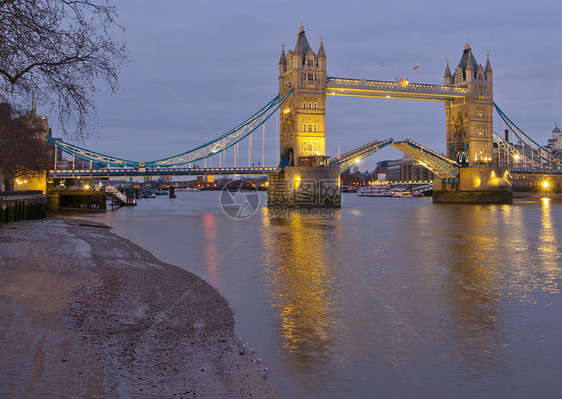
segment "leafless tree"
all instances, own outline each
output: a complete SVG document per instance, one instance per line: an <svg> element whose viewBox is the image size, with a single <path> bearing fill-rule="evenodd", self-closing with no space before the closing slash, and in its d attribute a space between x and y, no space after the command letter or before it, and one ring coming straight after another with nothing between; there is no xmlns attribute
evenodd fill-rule
<svg viewBox="0 0 562 399"><path fill-rule="evenodd" d="M112 39L111 32L122 28L116 21L116 9L106 0L0 0L0 102L10 103L15 111L30 108L32 102L55 111L62 130L73 138L84 138L92 132L92 119L95 114L94 96L101 82L107 83L110 91L115 92L118 86L117 74L119 69L128 58L123 44ZM68 128L71 121L77 125L76 131L70 132Z"/></svg>

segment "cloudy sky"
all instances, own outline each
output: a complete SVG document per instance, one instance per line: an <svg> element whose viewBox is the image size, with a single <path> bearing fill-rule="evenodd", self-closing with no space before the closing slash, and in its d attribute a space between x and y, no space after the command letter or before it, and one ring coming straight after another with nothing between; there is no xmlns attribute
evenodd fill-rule
<svg viewBox="0 0 562 399"><path fill-rule="evenodd" d="M278 93L278 62L282 43L293 49L302 18L310 45L316 52L323 35L330 76L391 80L403 76L413 82L442 84L447 57L453 70L459 63L467 38L478 62L485 65L487 52L494 72L494 99L507 115L536 140L545 144L556 122L562 122L562 3L558 1L445 1L437 0L384 2L368 1L256 1L116 0L120 22L127 29L119 38L125 41L130 52L130 64L120 74L121 91L117 95L97 97L97 135L86 140L86 148L132 160L153 160L182 152L208 141L243 121ZM327 155L336 155L340 144L341 153L377 138L412 139L440 152L445 151L444 103L329 97L327 104ZM273 118L266 128L266 165L275 165L277 127ZM402 155L393 149L384 149L362 165L371 168L377 160L398 158ZM495 131L502 131L501 119L494 114ZM261 148L261 133L253 139L254 148ZM245 156L238 162L247 163L247 144L240 144ZM257 162L262 155L256 151L253 155ZM227 160L233 160L233 153L227 153Z"/></svg>

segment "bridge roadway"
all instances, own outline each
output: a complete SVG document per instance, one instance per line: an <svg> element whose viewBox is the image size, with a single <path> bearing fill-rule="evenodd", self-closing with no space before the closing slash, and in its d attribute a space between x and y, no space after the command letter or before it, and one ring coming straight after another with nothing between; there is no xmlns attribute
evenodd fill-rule
<svg viewBox="0 0 562 399"><path fill-rule="evenodd" d="M137 168L108 168L86 169L51 169L47 171L48 177L53 178L80 177L122 177L145 176L188 176L211 175L265 175L275 173L279 173L282 169L274 167L244 167L206 168L157 167L141 167Z"/></svg>
<svg viewBox="0 0 562 399"><path fill-rule="evenodd" d="M468 88L451 86L411 83L404 79L400 79L395 82L331 77L327 77L326 86L326 95L342 96L365 97L395 99L414 100L437 101L451 101L458 98L463 98L469 96Z"/></svg>
<svg viewBox="0 0 562 399"><path fill-rule="evenodd" d="M189 176L212 175L266 175L281 172L281 168L275 167L244 167L202 168L156 167L144 168L103 168L81 169L51 169L47 171L48 177L53 178L80 177L123 177L146 176ZM443 169L442 160L446 158L442 156L428 159L421 155L427 155L427 151L422 154L408 151L409 154L442 178L451 177L458 177L458 172L453 176L454 172L448 169L445 173L438 169ZM544 169L510 169L510 173L513 178L517 176L562 176L562 170ZM408 140L403 142L392 143L392 145L397 147L412 141ZM382 147L390 143L392 139L379 142ZM343 167L340 164L341 172L349 169L345 163ZM450 164L455 164L452 160Z"/></svg>
<svg viewBox="0 0 562 399"><path fill-rule="evenodd" d="M562 170L550 169L510 169L510 173L512 177L519 176L537 177L550 176L562 176Z"/></svg>

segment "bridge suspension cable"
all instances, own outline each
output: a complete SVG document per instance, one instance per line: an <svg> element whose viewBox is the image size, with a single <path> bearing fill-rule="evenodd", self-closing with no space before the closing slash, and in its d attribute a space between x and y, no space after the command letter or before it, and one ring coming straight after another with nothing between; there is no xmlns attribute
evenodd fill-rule
<svg viewBox="0 0 562 399"><path fill-rule="evenodd" d="M118 167L169 167L183 165L205 159L218 154L235 145L240 141L248 136L267 121L293 93L294 89L292 89L280 98L279 94L258 111L239 125L220 136L198 147L177 155L153 161L132 161L103 154L80 147L49 136L46 137L48 142L58 148L81 159L92 162L99 165Z"/></svg>
<svg viewBox="0 0 562 399"><path fill-rule="evenodd" d="M524 165L531 165L532 168L536 169L542 167L542 164L533 158L529 158L525 153L525 151L518 151L516 147L511 143L504 139L494 131L493 134L493 138L494 142L498 144L498 147L504 150L506 154L510 157L517 163L521 163Z"/></svg>
<svg viewBox="0 0 562 399"><path fill-rule="evenodd" d="M495 109L501 118L508 127L521 142L523 144L522 151L517 151L518 155L525 160L524 165L530 165L534 168L561 169L562 163L562 158L558 157L536 142L526 134L512 121L504 113L495 102L493 104ZM528 156L525 149L529 149L531 157Z"/></svg>

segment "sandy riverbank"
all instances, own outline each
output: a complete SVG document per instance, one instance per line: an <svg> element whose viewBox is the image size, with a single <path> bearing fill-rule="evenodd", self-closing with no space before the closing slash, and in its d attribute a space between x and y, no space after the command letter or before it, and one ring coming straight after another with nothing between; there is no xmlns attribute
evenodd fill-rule
<svg viewBox="0 0 562 399"><path fill-rule="evenodd" d="M258 370L264 366L255 362L252 354L245 350L233 332L234 322L232 312L225 299L201 279L177 267L162 263L140 247L109 232L108 228L90 222L48 219L2 225L0 233L0 397L185 397L274 398L279 396Z"/></svg>

